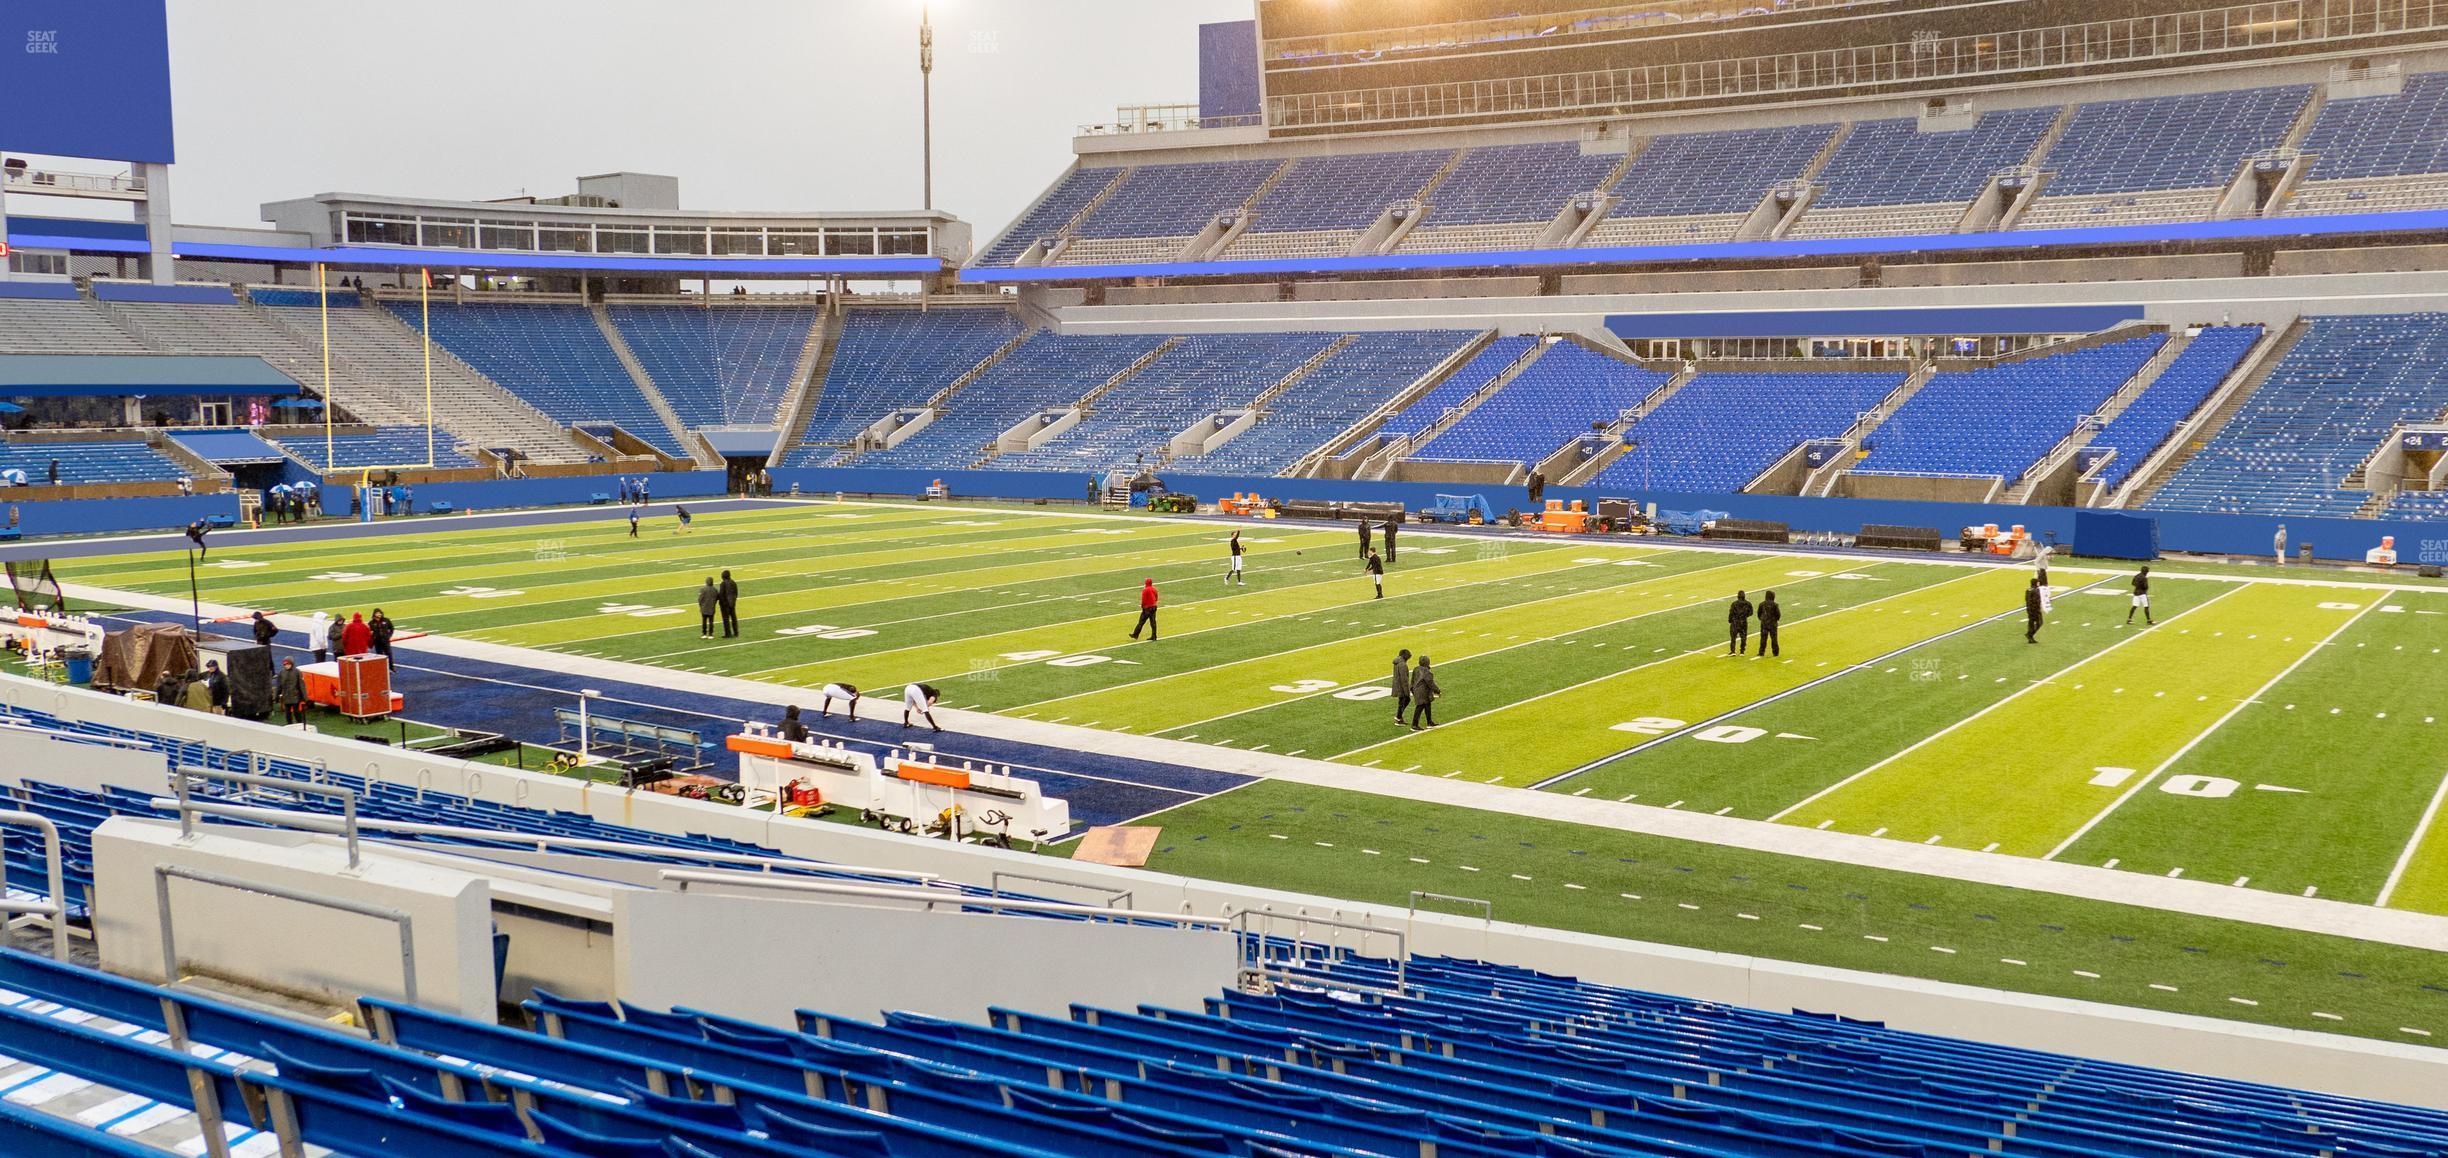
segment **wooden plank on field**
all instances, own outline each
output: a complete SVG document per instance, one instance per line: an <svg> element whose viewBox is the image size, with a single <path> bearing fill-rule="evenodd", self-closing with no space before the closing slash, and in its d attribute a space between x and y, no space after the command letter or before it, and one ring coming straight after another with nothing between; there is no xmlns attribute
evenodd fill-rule
<svg viewBox="0 0 2448 1158"><path fill-rule="evenodd" d="M1072 858L1077 861L1120 867L1144 867L1161 832L1160 826L1096 826L1086 832Z"/></svg>

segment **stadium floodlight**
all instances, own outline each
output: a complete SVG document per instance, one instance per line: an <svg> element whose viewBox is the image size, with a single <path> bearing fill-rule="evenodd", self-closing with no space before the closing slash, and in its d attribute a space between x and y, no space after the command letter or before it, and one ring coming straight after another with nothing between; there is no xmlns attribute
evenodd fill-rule
<svg viewBox="0 0 2448 1158"><path fill-rule="evenodd" d="M197 563L208 551L207 539L208 529L206 522L200 519L190 523L185 530L185 535L191 544L187 556L191 595L191 630L200 639L200 591L197 579Z"/></svg>

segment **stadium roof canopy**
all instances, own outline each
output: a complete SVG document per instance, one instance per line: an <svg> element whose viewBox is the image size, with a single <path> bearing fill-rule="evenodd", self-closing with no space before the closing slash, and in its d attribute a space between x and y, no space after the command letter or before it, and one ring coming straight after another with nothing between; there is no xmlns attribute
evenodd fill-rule
<svg viewBox="0 0 2448 1158"><path fill-rule="evenodd" d="M300 392L299 383L257 356L99 355L0 355L0 397L231 395L292 395Z"/></svg>

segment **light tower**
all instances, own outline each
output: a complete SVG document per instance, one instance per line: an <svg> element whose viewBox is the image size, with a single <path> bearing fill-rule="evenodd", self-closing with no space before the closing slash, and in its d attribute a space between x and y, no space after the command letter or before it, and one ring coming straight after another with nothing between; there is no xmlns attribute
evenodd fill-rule
<svg viewBox="0 0 2448 1158"><path fill-rule="evenodd" d="M922 101L922 209L932 210L931 151L931 75L933 59L933 38L928 6L922 2L919 36Z"/></svg>

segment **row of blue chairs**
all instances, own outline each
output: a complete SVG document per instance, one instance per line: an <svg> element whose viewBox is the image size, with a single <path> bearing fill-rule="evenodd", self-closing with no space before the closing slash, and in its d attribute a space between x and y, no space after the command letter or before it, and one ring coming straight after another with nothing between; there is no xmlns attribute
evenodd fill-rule
<svg viewBox="0 0 2448 1158"><path fill-rule="evenodd" d="M2434 421L2448 413L2448 313L2311 317L2293 346L2221 428L2142 504L2147 509L2338 517L2354 514L2371 498L2367 491L2345 489L2345 478L2374 452L2400 423Z"/></svg>

